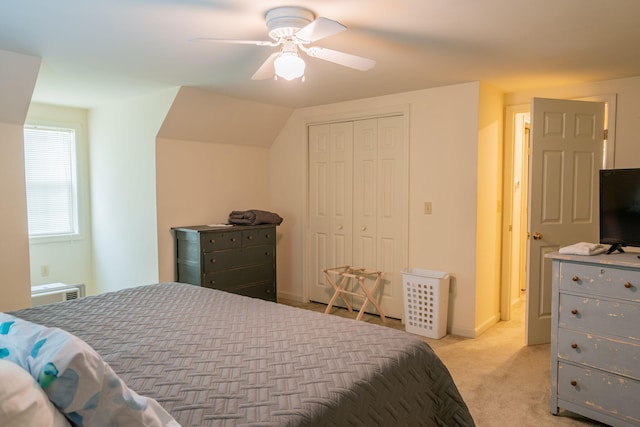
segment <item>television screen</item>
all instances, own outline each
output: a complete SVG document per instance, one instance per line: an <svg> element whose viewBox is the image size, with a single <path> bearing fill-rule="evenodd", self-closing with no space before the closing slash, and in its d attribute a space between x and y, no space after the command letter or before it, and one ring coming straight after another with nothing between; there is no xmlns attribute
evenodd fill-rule
<svg viewBox="0 0 640 427"><path fill-rule="evenodd" d="M608 252L610 253L616 250L623 252L622 247L627 246L640 247L640 168L634 169L609 169L600 171L600 243L612 245Z"/></svg>

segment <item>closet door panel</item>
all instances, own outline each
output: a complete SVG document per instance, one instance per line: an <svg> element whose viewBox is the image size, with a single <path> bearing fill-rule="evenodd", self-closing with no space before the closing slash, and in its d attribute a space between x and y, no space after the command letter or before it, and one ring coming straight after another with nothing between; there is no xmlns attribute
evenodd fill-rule
<svg viewBox="0 0 640 427"><path fill-rule="evenodd" d="M330 124L331 144L331 163L330 174L328 178L332 194L330 226L330 232L333 244L333 256L326 257L334 263L323 268L335 267L352 264L352 260L353 224L352 194L353 184L352 170L353 156L353 123L347 122ZM327 282L325 285L329 291L329 298L333 295L333 290Z"/></svg>
<svg viewBox="0 0 640 427"><path fill-rule="evenodd" d="M377 193L377 160L378 130L377 119L354 121L354 151L353 172L354 178L353 199L354 251L353 256L354 266L377 270L376 239ZM356 301L358 307L360 301Z"/></svg>
<svg viewBox="0 0 640 427"><path fill-rule="evenodd" d="M326 281L323 269L351 264L352 244L352 195L353 129L351 123L338 123L309 126L309 183L310 271L309 299L313 301L328 303L333 293L333 289Z"/></svg>
<svg viewBox="0 0 640 427"><path fill-rule="evenodd" d="M325 288L325 279L321 271L327 263L326 255L330 253L330 209L329 202L330 192L328 186L329 173L331 157L330 152L330 126L317 126L309 129L309 190L310 240L310 269L311 269L309 290L311 299L316 300L324 298Z"/></svg>
<svg viewBox="0 0 640 427"><path fill-rule="evenodd" d="M377 264L379 269L385 271L382 289L381 305L386 314L396 317L402 317L404 309L401 271L406 261L406 249L403 237L403 226L408 220L406 213L408 173L408 169L405 162L407 158L403 127L403 116L378 118L378 136L377 157L378 166L377 183L377 208L376 227Z"/></svg>

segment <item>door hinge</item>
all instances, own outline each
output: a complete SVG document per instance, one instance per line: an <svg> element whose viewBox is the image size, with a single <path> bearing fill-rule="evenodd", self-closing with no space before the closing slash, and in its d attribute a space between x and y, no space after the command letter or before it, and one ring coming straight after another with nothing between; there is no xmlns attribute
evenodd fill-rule
<svg viewBox="0 0 640 427"><path fill-rule="evenodd" d="M603 138L604 140L608 140L608 129L604 129L604 133Z"/></svg>

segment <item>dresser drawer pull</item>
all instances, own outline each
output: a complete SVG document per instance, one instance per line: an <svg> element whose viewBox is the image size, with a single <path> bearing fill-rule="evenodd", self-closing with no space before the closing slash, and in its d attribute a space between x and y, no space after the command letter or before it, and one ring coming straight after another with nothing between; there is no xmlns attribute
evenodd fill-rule
<svg viewBox="0 0 640 427"><path fill-rule="evenodd" d="M579 277L574 275L571 280L574 282L578 282L580 280Z"/></svg>
<svg viewBox="0 0 640 427"><path fill-rule="evenodd" d="M232 242L236 242L237 239L234 237L233 237L229 240Z"/></svg>
<svg viewBox="0 0 640 427"><path fill-rule="evenodd" d="M570 382L571 386L576 387L578 383L577 382L576 380L571 380Z"/></svg>
<svg viewBox="0 0 640 427"><path fill-rule="evenodd" d="M215 264L216 262L216 260L212 258L210 261L210 263Z"/></svg>
<svg viewBox="0 0 640 427"><path fill-rule="evenodd" d="M624 285L625 288L630 289L634 286L629 282L626 282Z"/></svg>
<svg viewBox="0 0 640 427"><path fill-rule="evenodd" d="M253 236L251 235L250 234L247 238L249 239L247 240L253 240Z"/></svg>
<svg viewBox="0 0 640 427"><path fill-rule="evenodd" d="M215 239L211 239L208 241L212 244L215 244L216 242L216 240Z"/></svg>
<svg viewBox="0 0 640 427"><path fill-rule="evenodd" d="M572 349L576 349L578 348L578 344L576 343L572 343L571 346Z"/></svg>
<svg viewBox="0 0 640 427"><path fill-rule="evenodd" d="M571 312L571 314L576 315L578 314L578 310L576 309L572 309Z"/></svg>

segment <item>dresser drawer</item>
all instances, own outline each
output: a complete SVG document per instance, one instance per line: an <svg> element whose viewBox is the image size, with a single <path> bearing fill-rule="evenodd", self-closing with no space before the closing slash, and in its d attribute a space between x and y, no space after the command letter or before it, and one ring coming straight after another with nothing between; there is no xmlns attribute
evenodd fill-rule
<svg viewBox="0 0 640 427"><path fill-rule="evenodd" d="M242 231L229 231L227 232L216 232L202 233L201 237L202 241L202 245L201 250L204 252L208 252L225 249L240 248L242 243Z"/></svg>
<svg viewBox="0 0 640 427"><path fill-rule="evenodd" d="M630 339L640 340L640 308L637 304L620 302L612 300L586 297L560 293L558 312L558 327L572 329L587 332L591 332L617 336Z"/></svg>
<svg viewBox="0 0 640 427"><path fill-rule="evenodd" d="M600 371L596 369L585 368L560 362L558 366L558 398L608 415L623 420L628 423L635 424L640 423L640 406L637 401L640 394L640 382Z"/></svg>
<svg viewBox="0 0 640 427"><path fill-rule="evenodd" d="M216 272L212 272L204 274L204 278L202 286L212 288L224 290L229 290L244 285L254 284L260 282L275 282L275 272L273 264L263 264L261 265L251 266L240 268L232 269Z"/></svg>
<svg viewBox="0 0 640 427"><path fill-rule="evenodd" d="M264 300L276 302L276 290L273 282L268 282L270 283L259 284L248 286L241 287L233 289L233 293L250 297L264 299Z"/></svg>
<svg viewBox="0 0 640 427"><path fill-rule="evenodd" d="M560 289L572 292L577 292L603 296L607 297L625 299L633 301L640 301L640 271L636 270L625 269L620 267L610 267L606 265L588 265L565 262L561 266Z"/></svg>
<svg viewBox="0 0 640 427"><path fill-rule="evenodd" d="M564 329L560 328L558 332L558 357L563 360L582 364L598 368L614 373L640 380L640 342L631 342L618 339Z"/></svg>
<svg viewBox="0 0 640 427"><path fill-rule="evenodd" d="M243 266L274 263L274 246L252 246L241 249L226 250L204 253L204 272L220 271Z"/></svg>
<svg viewBox="0 0 640 427"><path fill-rule="evenodd" d="M275 236L275 229L256 229L254 230L243 230L242 232L243 246L266 245L275 245L276 241Z"/></svg>

